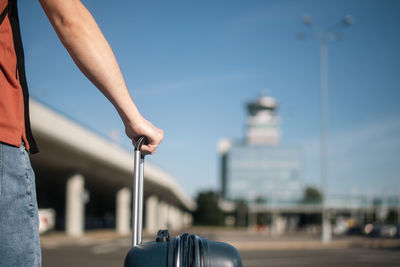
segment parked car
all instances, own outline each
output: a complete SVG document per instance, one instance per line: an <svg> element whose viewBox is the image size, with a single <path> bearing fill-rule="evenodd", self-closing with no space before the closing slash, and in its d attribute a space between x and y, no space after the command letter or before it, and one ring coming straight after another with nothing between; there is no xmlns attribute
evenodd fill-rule
<svg viewBox="0 0 400 267"><path fill-rule="evenodd" d="M54 230L55 226L55 221L56 211L53 209L39 209L39 233L41 234Z"/></svg>
<svg viewBox="0 0 400 267"><path fill-rule="evenodd" d="M384 237L388 237L392 238L396 236L397 234L397 226L395 225L383 225L381 231L381 236Z"/></svg>
<svg viewBox="0 0 400 267"><path fill-rule="evenodd" d="M400 226L399 225L389 224L381 224L377 223L379 224L367 224L364 228L364 232L367 236L374 237L382 237L393 238L400 235L399 230L400 230Z"/></svg>

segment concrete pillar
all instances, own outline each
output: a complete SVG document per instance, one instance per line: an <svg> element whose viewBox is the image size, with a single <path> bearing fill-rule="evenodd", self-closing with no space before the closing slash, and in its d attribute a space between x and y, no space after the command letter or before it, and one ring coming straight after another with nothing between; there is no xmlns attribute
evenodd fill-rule
<svg viewBox="0 0 400 267"><path fill-rule="evenodd" d="M272 212L271 217L271 222L270 229L271 229L270 233L272 237L278 236L277 225L277 219L279 215L275 212Z"/></svg>
<svg viewBox="0 0 400 267"><path fill-rule="evenodd" d="M183 227L185 228L189 228L192 224L192 219L193 221L192 215L190 213L186 212L184 215L183 223Z"/></svg>
<svg viewBox="0 0 400 267"><path fill-rule="evenodd" d="M328 212L328 211L322 213L322 235L321 239L323 243L328 243L331 241L332 237L332 228L330 220L330 216Z"/></svg>
<svg viewBox="0 0 400 267"><path fill-rule="evenodd" d="M167 212L167 227L172 230L174 229L174 222L173 220L174 216L173 211L174 213L173 208L174 207L168 204L166 205L168 205Z"/></svg>
<svg viewBox="0 0 400 267"><path fill-rule="evenodd" d="M166 229L169 227L168 218L168 212L169 206L167 203L163 202L159 202L158 223L158 228L162 229Z"/></svg>
<svg viewBox="0 0 400 267"><path fill-rule="evenodd" d="M178 208L174 206L170 206L169 210L168 211L168 217L170 225L171 230L176 230L174 231L181 230L183 227L183 217L182 213Z"/></svg>
<svg viewBox="0 0 400 267"><path fill-rule="evenodd" d="M85 203L84 177L80 174L76 174L69 178L66 184L66 231L67 235L76 236L80 236L84 234Z"/></svg>
<svg viewBox="0 0 400 267"><path fill-rule="evenodd" d="M171 205L168 210L168 220L170 227L171 230L177 230L177 222L176 209L175 207Z"/></svg>
<svg viewBox="0 0 400 267"><path fill-rule="evenodd" d="M286 219L281 216L278 212L274 212L272 213L271 232L271 236L275 237L276 236L282 235L284 233L286 226Z"/></svg>
<svg viewBox="0 0 400 267"><path fill-rule="evenodd" d="M175 212L176 228L177 230L181 230L183 227L183 216L182 212L179 208L175 207Z"/></svg>
<svg viewBox="0 0 400 267"><path fill-rule="evenodd" d="M145 222L146 222L145 228L148 233L156 233L157 230L159 230L159 209L159 202L157 197L153 195L149 197L148 197L146 201L146 218Z"/></svg>
<svg viewBox="0 0 400 267"><path fill-rule="evenodd" d="M116 229L117 233L122 234L129 234L130 232L131 216L131 190L125 187L125 188L120 189L117 193L116 208Z"/></svg>
<svg viewBox="0 0 400 267"><path fill-rule="evenodd" d="M186 211L182 211L182 227L185 228L183 229L188 228L188 213Z"/></svg>

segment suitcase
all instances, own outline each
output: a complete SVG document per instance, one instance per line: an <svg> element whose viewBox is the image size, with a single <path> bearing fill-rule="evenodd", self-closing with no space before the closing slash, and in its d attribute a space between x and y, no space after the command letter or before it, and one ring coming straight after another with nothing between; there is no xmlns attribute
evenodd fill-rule
<svg viewBox="0 0 400 267"><path fill-rule="evenodd" d="M242 263L241 258L237 250L231 245L221 242L215 242L194 234L185 233L179 236L170 237L168 230L159 230L154 241L142 243L142 227L143 205L143 175L144 155L141 155L141 147L148 139L142 136L137 139L135 146L135 160L132 209L132 247L129 251L125 259L125 267L189 267L242 267Z"/></svg>

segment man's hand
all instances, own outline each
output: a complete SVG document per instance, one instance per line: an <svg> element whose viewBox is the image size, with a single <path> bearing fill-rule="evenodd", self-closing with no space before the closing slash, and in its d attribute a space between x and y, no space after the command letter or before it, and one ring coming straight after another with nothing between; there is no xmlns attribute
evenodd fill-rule
<svg viewBox="0 0 400 267"><path fill-rule="evenodd" d="M133 144L135 144L135 138L142 136L147 136L149 143L148 145L144 144L141 150L144 154L152 154L156 152L156 149L162 140L164 136L163 130L156 127L141 116L133 122L124 122L125 126L125 131L128 137L132 140Z"/></svg>

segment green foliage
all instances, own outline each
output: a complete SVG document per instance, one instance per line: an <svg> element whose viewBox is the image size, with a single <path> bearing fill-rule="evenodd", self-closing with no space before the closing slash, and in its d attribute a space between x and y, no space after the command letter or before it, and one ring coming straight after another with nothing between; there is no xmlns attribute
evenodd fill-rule
<svg viewBox="0 0 400 267"><path fill-rule="evenodd" d="M266 201L265 197L259 196L257 198L256 196L255 203L260 204L262 204L267 203L267 199Z"/></svg>
<svg viewBox="0 0 400 267"><path fill-rule="evenodd" d="M193 213L194 221L194 225L212 225L219 226L224 225L224 219L225 217L223 211L220 209L218 204L219 200L219 194L215 192L210 190L211 191L203 191L199 193L196 200L197 202L197 210Z"/></svg>
<svg viewBox="0 0 400 267"><path fill-rule="evenodd" d="M303 195L302 203L309 204L320 204L322 201L323 195L318 189L314 187L309 186L305 188Z"/></svg>

